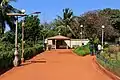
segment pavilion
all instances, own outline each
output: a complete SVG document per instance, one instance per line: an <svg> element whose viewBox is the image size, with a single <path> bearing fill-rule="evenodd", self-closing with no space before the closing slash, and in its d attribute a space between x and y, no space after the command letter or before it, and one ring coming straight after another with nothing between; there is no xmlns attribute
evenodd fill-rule
<svg viewBox="0 0 120 80"><path fill-rule="evenodd" d="M68 49L70 47L71 43L71 39L67 37L63 36L59 34L59 35L52 37L47 38L47 43L46 41L47 45L47 48L46 48L48 51L48 46L51 46L51 49Z"/></svg>
<svg viewBox="0 0 120 80"><path fill-rule="evenodd" d="M49 50L49 48L52 49L68 49L75 48L79 46L82 46L82 42L85 46L89 41L88 39L71 39L71 38L60 35L60 32L59 35L47 38L45 41L46 46L46 50Z"/></svg>

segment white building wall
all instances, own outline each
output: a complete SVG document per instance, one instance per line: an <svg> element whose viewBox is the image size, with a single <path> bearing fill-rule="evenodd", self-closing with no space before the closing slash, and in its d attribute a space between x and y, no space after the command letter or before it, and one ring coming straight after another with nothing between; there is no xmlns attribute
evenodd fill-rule
<svg viewBox="0 0 120 80"><path fill-rule="evenodd" d="M89 41L88 39L81 39L83 40L79 39L72 39L70 40L65 40L66 44L71 48L79 46L83 45L82 44L83 42L85 46Z"/></svg>
<svg viewBox="0 0 120 80"><path fill-rule="evenodd" d="M66 44L71 48L79 46L83 45L82 44L83 42L85 46L89 41L88 39L81 39L83 40L79 39L72 39L70 40L65 40ZM48 45L52 45L52 40L48 40L47 44L48 42Z"/></svg>

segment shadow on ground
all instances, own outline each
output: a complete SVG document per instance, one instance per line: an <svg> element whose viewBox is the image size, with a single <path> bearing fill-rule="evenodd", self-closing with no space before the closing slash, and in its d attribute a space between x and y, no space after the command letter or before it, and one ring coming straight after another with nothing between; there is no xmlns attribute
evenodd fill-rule
<svg viewBox="0 0 120 80"><path fill-rule="evenodd" d="M29 60L24 63L23 63L19 66L24 66L36 63L46 63L47 61L42 59L39 59L35 60Z"/></svg>

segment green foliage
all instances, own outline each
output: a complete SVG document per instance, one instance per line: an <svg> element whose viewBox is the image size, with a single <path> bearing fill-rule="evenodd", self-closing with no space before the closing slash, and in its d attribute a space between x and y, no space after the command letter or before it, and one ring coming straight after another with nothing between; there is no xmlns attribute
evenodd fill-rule
<svg viewBox="0 0 120 80"><path fill-rule="evenodd" d="M56 28L54 29L58 31L58 33L60 33L65 36L69 36L66 34L71 33L72 33L72 35L68 37L71 37L73 35L75 38L75 34L71 28L70 23L72 22L73 12L71 9L67 8L66 8L64 9L63 10L63 14L61 18L61 16L57 16L57 20L56 18L54 22Z"/></svg>
<svg viewBox="0 0 120 80"><path fill-rule="evenodd" d="M84 56L89 54L90 52L89 45L85 45L80 47L79 47L74 50L75 53L80 56Z"/></svg>
<svg viewBox="0 0 120 80"><path fill-rule="evenodd" d="M12 50L8 51L0 51L0 71L2 69L6 69L13 66L14 54L14 50L10 51ZM43 51L43 47L39 44L37 44L33 47L25 48L24 57L25 59L29 59L41 52ZM19 51L19 59L21 59L21 48Z"/></svg>
<svg viewBox="0 0 120 80"><path fill-rule="evenodd" d="M32 44L32 41L35 45L36 43L39 39L40 35L40 29L41 29L39 25L40 24L40 20L39 20L38 16L34 16L33 15L25 17L25 25L24 29L25 31L24 35L26 35L24 37L25 41L29 41L30 43L30 40ZM19 24L19 27L21 27L21 21ZM20 28L20 30L21 30L21 29Z"/></svg>
<svg viewBox="0 0 120 80"><path fill-rule="evenodd" d="M98 58L97 56L97 61L104 67L108 70L119 76L120 76L120 60L116 60L109 58L108 58L105 56L101 57L103 56L99 56ZM104 58L104 59L101 58L105 57ZM120 58L120 57L119 56L119 58Z"/></svg>
<svg viewBox="0 0 120 80"><path fill-rule="evenodd" d="M68 37L75 38L80 38L81 36L80 34L81 30L81 26L80 28L81 23L83 25L82 32L83 32L82 37L85 38L95 38L95 36L97 36L98 39L94 39L96 40L95 41L95 43L98 43L98 40L99 38L100 40L101 38L102 29L101 26L103 25L105 26L104 30L105 34L104 32L104 38L107 40L111 40L120 35L119 33L120 31L120 10L118 9L111 9L107 8L102 10L95 10L86 12L86 13L79 16L73 16L73 11L72 13L71 9L67 8L63 10L63 16L61 17L62 16L57 16L57 17L54 21L55 30L59 33L59 32L63 35L67 36L68 33L72 33L73 34Z"/></svg>
<svg viewBox="0 0 120 80"><path fill-rule="evenodd" d="M1 4L0 7L0 34L3 34L5 30L6 26L5 24L7 23L10 27L10 28L13 32L15 29L15 23L14 23L16 19L15 16L8 16L7 13L17 13L21 12L21 11L13 7L10 3L12 1L17 1L15 0L1 0L0 3Z"/></svg>
<svg viewBox="0 0 120 80"><path fill-rule="evenodd" d="M40 20L39 20L38 16L27 16L25 19L25 31L24 35L25 35L24 41L25 39L25 44L24 49L25 47L24 57L25 59L29 59L41 52L43 51L43 46L40 44L42 44L41 42L40 31L41 29L39 25L40 24ZM2 36L0 40L0 70L2 69L6 69L12 66L13 66L14 53L15 49L14 50L15 44L15 35L14 31L9 31L7 32L3 35ZM22 46L21 42L22 34L21 36L22 31L21 24L21 20L18 24L18 44L19 62L20 64L21 59L20 61L21 57L21 51L22 53L21 46Z"/></svg>
<svg viewBox="0 0 120 80"><path fill-rule="evenodd" d="M34 47L30 47L25 49L24 57L25 59L29 59L41 52L43 51L43 46L39 45L40 44L36 44Z"/></svg>
<svg viewBox="0 0 120 80"><path fill-rule="evenodd" d="M109 44L104 44L104 48L108 48L109 46Z"/></svg>
<svg viewBox="0 0 120 80"><path fill-rule="evenodd" d="M0 70L3 69L5 69L9 67L13 66L13 58L14 54L13 56L14 52L15 51L1 51L0 54Z"/></svg>

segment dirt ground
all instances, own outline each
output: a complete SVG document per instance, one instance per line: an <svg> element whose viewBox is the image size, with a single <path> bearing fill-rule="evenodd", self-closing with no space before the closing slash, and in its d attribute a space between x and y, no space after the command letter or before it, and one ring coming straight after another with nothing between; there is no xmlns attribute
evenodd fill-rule
<svg viewBox="0 0 120 80"><path fill-rule="evenodd" d="M14 68L8 71L2 75L0 76L0 80L112 80L109 77L98 70L96 68L92 61L92 60L94 56L89 56L82 57L78 56L71 51L73 50L63 49L59 50L57 50L47 51L40 54L30 60L25 62L24 64L19 67Z"/></svg>

